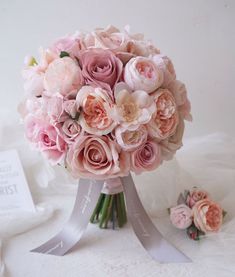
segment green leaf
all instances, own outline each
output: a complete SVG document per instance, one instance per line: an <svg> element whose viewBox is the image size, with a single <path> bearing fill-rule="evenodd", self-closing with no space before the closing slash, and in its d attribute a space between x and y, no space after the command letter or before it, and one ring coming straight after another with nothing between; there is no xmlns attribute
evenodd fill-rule
<svg viewBox="0 0 235 277"><path fill-rule="evenodd" d="M222 212L223 219L226 215L227 215L227 213L224 209Z"/></svg>
<svg viewBox="0 0 235 277"><path fill-rule="evenodd" d="M33 57L32 56L28 64L29 66L33 66L38 64L35 58Z"/></svg>
<svg viewBox="0 0 235 277"><path fill-rule="evenodd" d="M60 58L67 57L69 57L70 56L68 52L64 51L61 51L60 56Z"/></svg>

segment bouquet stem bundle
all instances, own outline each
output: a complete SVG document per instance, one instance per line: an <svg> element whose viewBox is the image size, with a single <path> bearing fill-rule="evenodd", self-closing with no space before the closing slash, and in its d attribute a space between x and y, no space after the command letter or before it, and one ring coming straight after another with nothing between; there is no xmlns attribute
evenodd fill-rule
<svg viewBox="0 0 235 277"><path fill-rule="evenodd" d="M109 228L110 226L114 229L117 227L121 228L127 222L126 207L123 191L119 193L113 195L101 193L96 206L90 220L91 223L98 223L100 228L105 229Z"/></svg>

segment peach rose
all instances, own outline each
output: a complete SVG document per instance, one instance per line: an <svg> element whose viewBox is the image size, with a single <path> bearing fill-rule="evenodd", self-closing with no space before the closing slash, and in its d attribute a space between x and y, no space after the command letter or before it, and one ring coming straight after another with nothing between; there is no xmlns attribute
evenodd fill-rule
<svg viewBox="0 0 235 277"><path fill-rule="evenodd" d="M209 199L204 199L195 203L192 209L193 213L194 223L197 228L201 231L205 233L211 232L215 232L219 230L222 224L223 214L222 208L216 203L212 201Z"/></svg>
<svg viewBox="0 0 235 277"><path fill-rule="evenodd" d="M144 171L150 171L156 169L160 164L162 160L161 157L161 149L159 145L154 141L150 139L148 139L145 143L138 147L137 149L130 153L131 169L134 172L138 174Z"/></svg>
<svg viewBox="0 0 235 277"><path fill-rule="evenodd" d="M126 129L120 126L115 129L115 135L117 142L122 148L123 150L128 151L132 151L136 149L146 142L147 140L148 133L146 127L143 125L139 125L141 126L130 129Z"/></svg>
<svg viewBox="0 0 235 277"><path fill-rule="evenodd" d="M76 102L78 106L81 110L81 115L80 113L79 121L83 129L89 133L99 135L104 135L109 133L115 128L116 124L111 117L111 110L113 105L110 99L107 95L106 91L100 88L94 88L90 86L84 86L77 94Z"/></svg>
<svg viewBox="0 0 235 277"><path fill-rule="evenodd" d="M160 142L161 147L162 151L162 156L163 160L171 160L178 149L180 149L183 145L182 140L184 132L184 121L182 117L180 115L179 117L179 122L177 126L176 130L172 136L161 141Z"/></svg>
<svg viewBox="0 0 235 277"><path fill-rule="evenodd" d="M82 177L88 178L103 179L127 175L130 169L129 162L129 155L126 153L120 150L116 143L106 136L101 136L101 137L89 135L83 137L72 144L68 151L67 158L67 163L68 167L72 174L75 178Z"/></svg>
<svg viewBox="0 0 235 277"><path fill-rule="evenodd" d="M190 191L188 196L187 197L186 201L187 205L191 208L195 205L195 203L201 200L209 198L208 197L208 193L205 191L201 189L199 189L195 187L196 188L194 188Z"/></svg>
<svg viewBox="0 0 235 277"><path fill-rule="evenodd" d="M181 82L177 80L175 80L169 83L168 88L172 93L175 99L176 103L176 104L178 107L179 112L182 114L183 118L189 121L192 121L192 115L190 114L191 110L191 106L189 101L187 97L187 91L185 85Z"/></svg>
<svg viewBox="0 0 235 277"><path fill-rule="evenodd" d="M137 58L132 58L126 65L124 71L124 79L128 86L133 90L143 90L149 93L150 93L154 91L161 86L163 80L163 76L162 72L155 64L151 59L143 57L135 57Z"/></svg>
<svg viewBox="0 0 235 277"><path fill-rule="evenodd" d="M118 122L125 128L134 127L149 122L153 113L155 112L156 108L155 104L152 97L147 94L146 92L141 90L132 92L129 89L124 83L120 83L116 86L114 94L116 105L113 114L114 120Z"/></svg>
<svg viewBox="0 0 235 277"><path fill-rule="evenodd" d="M192 211L189 207L184 204L180 204L182 205L179 205L170 209L170 219L172 223L176 228L181 229L187 229L192 223Z"/></svg>
<svg viewBox="0 0 235 277"><path fill-rule="evenodd" d="M78 65L72 58L68 57L63 57L65 58L59 58L50 63L46 71L45 70L44 83L44 87L46 91L43 93L48 96L52 96L56 94L57 93L59 93L64 96L68 94L71 91L75 89L79 89L83 84L83 76L82 76L80 67Z"/></svg>
<svg viewBox="0 0 235 277"><path fill-rule="evenodd" d="M174 98L170 91L166 89L159 89L152 95L156 104L156 108L157 110L152 117L151 121L149 122L147 126L149 133L150 136L155 137L162 140L167 138L174 134L176 130L179 120L178 111L177 113L176 104Z"/></svg>

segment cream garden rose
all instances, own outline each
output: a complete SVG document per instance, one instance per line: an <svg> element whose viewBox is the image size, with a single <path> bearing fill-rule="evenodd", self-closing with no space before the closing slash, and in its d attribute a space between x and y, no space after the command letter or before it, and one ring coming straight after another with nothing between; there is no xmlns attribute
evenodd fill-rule
<svg viewBox="0 0 235 277"><path fill-rule="evenodd" d="M125 69L124 70L124 79L128 86L133 90L143 90L147 92L148 93L150 93L154 91L161 86L161 85L163 81L163 73L150 58L142 57L135 57L130 60L126 65Z"/></svg>
<svg viewBox="0 0 235 277"><path fill-rule="evenodd" d="M146 142L147 141L148 133L146 127L143 125L135 127L126 129L120 126L115 129L115 136L118 144L126 151L131 151L136 149Z"/></svg>
<svg viewBox="0 0 235 277"><path fill-rule="evenodd" d="M115 100L116 104L114 108L113 117L116 122L119 122L122 127L126 128L138 126L141 124L145 124L150 121L152 114L156 111L156 106L151 97L146 92L141 90L132 92L129 89L125 84L119 83L116 87L114 92Z"/></svg>

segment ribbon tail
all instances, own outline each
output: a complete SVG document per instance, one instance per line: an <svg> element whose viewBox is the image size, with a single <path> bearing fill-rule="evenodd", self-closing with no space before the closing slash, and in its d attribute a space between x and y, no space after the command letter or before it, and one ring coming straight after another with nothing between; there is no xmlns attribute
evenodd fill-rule
<svg viewBox="0 0 235 277"><path fill-rule="evenodd" d="M126 202L128 218L130 221L134 231L139 240L143 246L153 259L161 263L168 263L191 262L191 259L189 258L163 238L162 234L158 230L152 222L145 210L140 200L133 180L131 174L127 176L121 178L123 183L124 192L126 197Z"/></svg>
<svg viewBox="0 0 235 277"><path fill-rule="evenodd" d="M100 180L94 180L80 179L76 196L75 202L72 213L67 223L62 230L55 236L45 243L30 251L34 252L54 255L58 256L62 256L68 252L74 245L76 245L81 238L88 224L93 211L100 195L103 185L104 181Z"/></svg>

